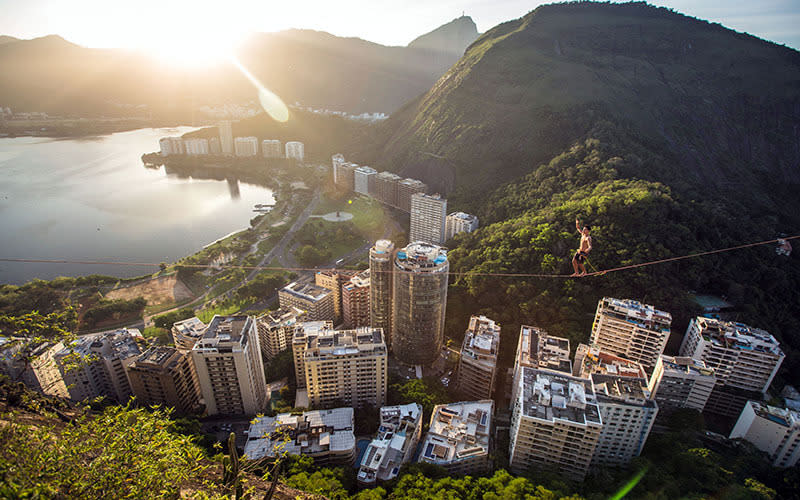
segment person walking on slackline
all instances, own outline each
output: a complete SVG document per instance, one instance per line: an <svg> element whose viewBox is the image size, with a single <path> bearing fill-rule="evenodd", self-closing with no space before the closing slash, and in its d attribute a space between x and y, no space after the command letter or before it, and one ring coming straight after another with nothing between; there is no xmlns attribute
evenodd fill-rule
<svg viewBox="0 0 800 500"><path fill-rule="evenodd" d="M581 235L580 245L579 249L573 256L572 263L574 270L574 274L571 276L584 276L587 274L584 264L592 247L592 240L590 234L591 227L588 225L582 228L581 228L579 219L576 217L575 223L576 225L576 229Z"/></svg>

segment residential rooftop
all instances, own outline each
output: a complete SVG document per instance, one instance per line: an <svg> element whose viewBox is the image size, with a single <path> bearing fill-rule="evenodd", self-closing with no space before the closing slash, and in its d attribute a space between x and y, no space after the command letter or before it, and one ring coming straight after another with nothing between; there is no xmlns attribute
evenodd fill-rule
<svg viewBox="0 0 800 500"><path fill-rule="evenodd" d="M647 382L646 378L631 377L598 373L594 373L590 376L594 386L595 395L598 401L623 402L630 405L653 407L657 404L650 397L650 392L647 388Z"/></svg>
<svg viewBox="0 0 800 500"><path fill-rule="evenodd" d="M489 451L490 433L494 407L494 402L490 400L452 403L438 405L434 408L428 433L423 443L420 460L432 463L448 463L470 458L479 455L486 455Z"/></svg>
<svg viewBox="0 0 800 500"><path fill-rule="evenodd" d="M521 325L520 337L522 344L520 354L522 358L520 362L522 366L528 366L536 368L554 370L572 374L572 363L570 359L570 347L568 339L549 335L546 331L533 326Z"/></svg>
<svg viewBox="0 0 800 500"><path fill-rule="evenodd" d="M485 316L472 316L463 341L461 353L462 357L468 357L489 367L495 367L498 352L500 336L500 325Z"/></svg>
<svg viewBox="0 0 800 500"><path fill-rule="evenodd" d="M302 334L305 338L305 345L304 357L310 358L348 356L361 353L387 352L382 328L361 327L353 330L331 330L327 328L304 330Z"/></svg>
<svg viewBox="0 0 800 500"><path fill-rule="evenodd" d="M205 330L207 325L198 318L196 317L192 317L187 319L173 323L173 328L182 335L193 337L200 337Z"/></svg>
<svg viewBox="0 0 800 500"><path fill-rule="evenodd" d="M291 326L297 323L299 319L305 315L305 311L296 307L281 307L279 309L265 313L257 319L260 323L266 326L270 329L281 327Z"/></svg>
<svg viewBox="0 0 800 500"><path fill-rule="evenodd" d="M470 214L469 214L462 212L453 212L448 215L448 217L449 217L458 219L466 221L473 221L477 219L477 216Z"/></svg>
<svg viewBox="0 0 800 500"><path fill-rule="evenodd" d="M55 354L58 355L65 355L72 352L85 356L92 355L99 356L106 359L127 359L133 356L139 355L141 351L136 341L137 338L141 339L142 337L138 329L133 329L123 328L118 330L109 331L90 334L80 336L71 343Z"/></svg>
<svg viewBox="0 0 800 500"><path fill-rule="evenodd" d="M795 427L800 428L800 412L786 408L781 408L764 404L754 401L747 401L753 408L756 414L760 417L769 420L785 427L791 428Z"/></svg>
<svg viewBox="0 0 800 500"><path fill-rule="evenodd" d="M245 446L244 454L252 460L285 452L296 455L321 453L327 451L333 453L342 452L353 449L355 445L355 437L353 433L354 412L353 408L338 408L334 409L309 411L301 414L282 413L272 417L256 417L251 423L248 433L248 440Z"/></svg>
<svg viewBox="0 0 800 500"><path fill-rule="evenodd" d="M421 423L422 415L422 408L417 402L405 405L382 407L380 411L380 422L378 432L364 452L357 477L358 481L369 484L378 480L387 481L397 476L406 456L413 453L408 447L416 444L414 438Z"/></svg>
<svg viewBox="0 0 800 500"><path fill-rule="evenodd" d="M150 368L162 370L168 369L178 362L173 359L175 354L178 352L175 348L166 346L155 346L149 348L143 353L138 356L134 362L135 365L140 368Z"/></svg>
<svg viewBox="0 0 800 500"><path fill-rule="evenodd" d="M602 374L626 377L642 378L647 379L646 372L640 363L623 358L601 350L599 347L593 345L579 344L576 350L575 357L575 364L573 374L577 376L587 377L591 374Z"/></svg>
<svg viewBox="0 0 800 500"><path fill-rule="evenodd" d="M396 265L404 270L412 271L435 268L443 268L447 261L447 253L445 249L437 245L421 242L413 242L397 252L396 257Z"/></svg>
<svg viewBox="0 0 800 500"><path fill-rule="evenodd" d="M518 397L521 398L522 410L523 415L547 421L563 420L582 425L590 424L601 424L599 409L597 405L591 380L576 377L556 372L524 367L519 381L521 385Z"/></svg>
<svg viewBox="0 0 800 500"><path fill-rule="evenodd" d="M643 304L638 301L630 299L620 299L605 297L601 300L607 305L606 310L614 313L623 317L628 321L649 330L668 331L671 325L672 317L670 313L658 310L651 305Z"/></svg>
<svg viewBox="0 0 800 500"><path fill-rule="evenodd" d="M225 316L216 315L209 324L203 336L194 346L193 350L213 349L224 346L229 346L233 344L244 344L249 340L246 335L252 321L251 317L245 315Z"/></svg>
<svg viewBox="0 0 800 500"><path fill-rule="evenodd" d="M698 317L694 320L704 339L718 346L730 349L738 349L769 353L781 357L785 356L774 336L763 330L740 323L702 317Z"/></svg>
<svg viewBox="0 0 800 500"><path fill-rule="evenodd" d="M714 376L714 369L706 366L705 362L699 359L695 359L687 356L675 356L661 355L661 358L664 372L664 376L678 376L687 375L710 376Z"/></svg>
<svg viewBox="0 0 800 500"><path fill-rule="evenodd" d="M323 299L323 298L333 292L326 288L320 287L310 283L305 283L293 282L280 290L283 292L288 293L301 299L316 302Z"/></svg>
<svg viewBox="0 0 800 500"><path fill-rule="evenodd" d="M353 286L358 287L366 287L370 286L370 270L366 269L351 277L349 281Z"/></svg>

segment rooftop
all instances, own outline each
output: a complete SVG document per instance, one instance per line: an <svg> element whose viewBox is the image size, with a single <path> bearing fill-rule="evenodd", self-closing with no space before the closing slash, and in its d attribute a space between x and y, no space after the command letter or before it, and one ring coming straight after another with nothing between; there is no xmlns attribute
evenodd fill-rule
<svg viewBox="0 0 800 500"><path fill-rule="evenodd" d="M295 341L304 341L306 345L304 356L310 358L348 356L362 353L379 354L387 352L382 328L361 327L356 329L348 330L334 330L326 328L318 329L304 329L300 332L295 332ZM299 338L298 334L304 338Z"/></svg>
<svg viewBox="0 0 800 500"><path fill-rule="evenodd" d="M676 376L683 375L714 376L714 369L706 367L705 363L701 360L688 357L661 355L661 359L665 376L671 375Z"/></svg>
<svg viewBox="0 0 800 500"><path fill-rule="evenodd" d="M599 374L616 375L624 377L647 378L645 371L640 363L623 358L601 350L599 347L583 344L579 344L576 350L575 357L575 365L573 374L577 376L587 377L591 374Z"/></svg>
<svg viewBox="0 0 800 500"><path fill-rule="evenodd" d="M462 212L454 212L450 214L446 217L454 218L466 221L472 221L477 219L477 216L470 214L469 214Z"/></svg>
<svg viewBox="0 0 800 500"><path fill-rule="evenodd" d="M173 323L173 328L183 335L192 336L200 336L206 328L208 326L195 316L187 319Z"/></svg>
<svg viewBox="0 0 800 500"><path fill-rule="evenodd" d="M372 253L377 254L382 254L391 252L394 248L394 244L389 240L381 239L382 240L377 240L375 244L372 249Z"/></svg>
<svg viewBox="0 0 800 500"><path fill-rule="evenodd" d="M291 326L302 320L306 312L296 307L282 307L274 311L270 311L257 318L257 320L260 324L265 325L270 329L282 327Z"/></svg>
<svg viewBox="0 0 800 500"><path fill-rule="evenodd" d="M354 412L353 408L337 408L335 409L310 411L300 414L282 413L272 417L257 417L251 423L244 452L247 457L252 460L285 452L296 455L321 453L326 451L333 452L342 452L355 448L355 437L353 433Z"/></svg>
<svg viewBox="0 0 800 500"><path fill-rule="evenodd" d="M83 356L93 355L101 357L105 359L127 359L133 356L139 355L141 351L135 339L142 337L138 329L131 329L123 328L118 330L97 333L80 336L71 343L55 354L58 355L65 355L70 352L74 352Z"/></svg>
<svg viewBox="0 0 800 500"><path fill-rule="evenodd" d="M536 327L522 325L520 333L521 349L520 355L522 359L520 361L521 365L544 369L556 370L570 374L572 373L572 363L570 359L570 348L569 339L551 336L545 331Z"/></svg>
<svg viewBox="0 0 800 500"><path fill-rule="evenodd" d="M492 367L495 366L499 346L500 334L500 325L485 316L472 316L467 330L465 335L461 353L462 357L468 357L479 362L482 362Z"/></svg>
<svg viewBox="0 0 800 500"><path fill-rule="evenodd" d="M731 322L702 317L698 317L694 320L704 339L724 348L734 349L749 350L772 354L782 358L784 355L777 340L766 331L736 322Z"/></svg>
<svg viewBox="0 0 800 500"><path fill-rule="evenodd" d="M349 283L354 287L370 287L370 269L365 269L367 270L362 271L356 275L350 278ZM346 284L342 286L347 286L347 282Z"/></svg>
<svg viewBox="0 0 800 500"><path fill-rule="evenodd" d="M423 242L413 242L404 248L398 251L396 257L396 265L402 269L411 271L425 269L430 269L436 271L442 270L447 265L447 253L444 247Z"/></svg>
<svg viewBox="0 0 800 500"><path fill-rule="evenodd" d="M166 346L159 346L157 347L151 347L137 357L134 362L133 367L145 369L167 370L173 367L177 362L176 354L181 354L175 348Z"/></svg>
<svg viewBox="0 0 800 500"><path fill-rule="evenodd" d="M229 349L236 345L245 345L248 341L248 330L253 321L251 317L245 315L225 316L216 315L214 317L200 340L198 340L193 349L198 351L223 347Z"/></svg>
<svg viewBox="0 0 800 500"><path fill-rule="evenodd" d="M434 408L428 434L423 442L421 460L433 463L446 463L488 454L491 424L495 403L491 400L481 400L481 401L450 403L443 405L438 405Z"/></svg>
<svg viewBox="0 0 800 500"><path fill-rule="evenodd" d="M360 166L355 169L355 172L366 175L373 175L378 174L376 170L368 166Z"/></svg>
<svg viewBox="0 0 800 500"><path fill-rule="evenodd" d="M370 443L363 455L357 478L361 483L371 483L377 480L387 481L397 476L405 457L414 450L409 450L409 446L415 446L414 438L417 430L421 423L422 411L421 406L415 403L405 405L382 407L380 411L380 422L377 435Z"/></svg>
<svg viewBox="0 0 800 500"><path fill-rule="evenodd" d="M647 305L635 300L629 299L620 299L604 297L601 302L605 303L606 310L625 317L626 320L650 330L668 331L671 324L672 318L670 313L658 310L651 305Z"/></svg>
<svg viewBox="0 0 800 500"><path fill-rule="evenodd" d="M757 415L762 418L769 420L785 427L795 427L800 428L800 412L786 408L781 408L773 406L762 404L755 401L748 401Z"/></svg>
<svg viewBox="0 0 800 500"><path fill-rule="evenodd" d="M601 424L599 409L597 405L591 380L571 376L556 372L524 367L519 381L520 387L519 396L522 406L522 412L526 416L552 422L556 420L563 420L582 425L592 424L597 425Z"/></svg>
<svg viewBox="0 0 800 500"><path fill-rule="evenodd" d="M321 300L331 293L329 289L317 286L313 284L307 283L292 282L281 290L281 291L292 295L302 299L314 302Z"/></svg>
<svg viewBox="0 0 800 500"><path fill-rule="evenodd" d="M630 405L654 407L656 403L650 399L650 392L647 388L647 382L646 378L638 378L607 374L593 373L591 377L594 387L595 394L599 402L608 401L619 401Z"/></svg>

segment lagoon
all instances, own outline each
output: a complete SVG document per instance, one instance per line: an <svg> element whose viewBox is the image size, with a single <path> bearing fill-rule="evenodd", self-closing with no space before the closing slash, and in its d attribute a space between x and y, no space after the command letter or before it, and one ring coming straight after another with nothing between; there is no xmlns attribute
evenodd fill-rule
<svg viewBox="0 0 800 500"><path fill-rule="evenodd" d="M173 262L234 231L248 227L254 205L274 203L273 192L267 188L241 182L232 178L223 181L180 177L167 173L163 167L156 169L145 168L140 158L142 154L158 150L158 141L161 137L179 135L193 129L187 127L164 129L144 129L80 139L55 139L34 137L0 138L0 258L148 263ZM100 274L128 277L156 271L158 266L131 267L108 264L98 265L0 262L0 283L21 284L34 278L51 279L55 277Z"/></svg>

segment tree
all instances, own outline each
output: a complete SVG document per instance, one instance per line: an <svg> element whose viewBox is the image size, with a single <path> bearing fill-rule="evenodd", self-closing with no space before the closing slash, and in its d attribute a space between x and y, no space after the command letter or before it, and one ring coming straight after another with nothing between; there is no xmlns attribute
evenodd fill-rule
<svg viewBox="0 0 800 500"><path fill-rule="evenodd" d="M163 272L167 269L167 263L165 262L161 262L159 265L160 271Z"/></svg>

